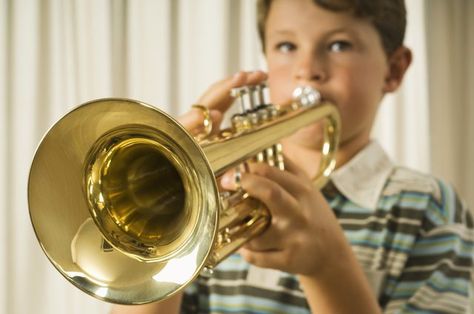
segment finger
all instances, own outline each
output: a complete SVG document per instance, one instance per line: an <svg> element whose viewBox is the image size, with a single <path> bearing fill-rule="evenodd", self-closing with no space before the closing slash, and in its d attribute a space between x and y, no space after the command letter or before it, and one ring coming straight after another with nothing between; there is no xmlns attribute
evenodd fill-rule
<svg viewBox="0 0 474 314"><path fill-rule="evenodd" d="M303 195L308 192L308 189L313 189L310 181L302 170L301 170L294 164L291 165L293 172L287 171L283 171L278 168L270 166L264 163L250 163L248 168L250 172L256 175L262 176L274 182L275 182L295 198L298 199ZM285 168L286 166L286 160L285 162Z"/></svg>
<svg viewBox="0 0 474 314"><path fill-rule="evenodd" d="M261 251L259 252L280 250L283 248L284 244L282 237L285 233L281 232L282 228L276 225L280 224L277 217L272 217L271 224L264 232L253 238L244 245L243 247L249 250L254 251Z"/></svg>
<svg viewBox="0 0 474 314"><path fill-rule="evenodd" d="M252 85L260 83L266 80L267 75L264 71L245 72L241 71L232 76L214 84L199 98L198 103L205 105L210 108L224 112L227 110L234 100L230 93L230 91L234 88L246 85Z"/></svg>
<svg viewBox="0 0 474 314"><path fill-rule="evenodd" d="M243 72L239 72L234 75L223 80L217 82L210 86L210 88L198 99L198 103L202 104L210 108L216 109L222 111L227 110L227 106L231 104L233 99L230 94L230 90L235 87L242 85L245 79L245 75Z"/></svg>
<svg viewBox="0 0 474 314"><path fill-rule="evenodd" d="M259 200L265 204L271 213L275 217L291 210L297 210L298 206L297 207L298 202L291 194L274 181L266 177L252 173L241 173L241 186L250 196ZM237 188L233 177L226 173L221 180L222 187L226 189L233 190Z"/></svg>
<svg viewBox="0 0 474 314"><path fill-rule="evenodd" d="M198 130L203 127L204 117L201 111L197 109L192 109L177 118L177 121L187 130L194 133L193 131ZM219 125L222 120L222 113L216 110L210 110L209 113L212 121L214 125Z"/></svg>
<svg viewBox="0 0 474 314"><path fill-rule="evenodd" d="M260 84L267 80L268 77L266 73L262 71L253 71L251 72L246 72L246 74L245 81L243 85L255 85Z"/></svg>
<svg viewBox="0 0 474 314"><path fill-rule="evenodd" d="M256 266L264 268L269 268L282 270L284 271L291 262L285 251L280 250L262 251L254 251L244 248L240 248L239 252L244 259L249 263Z"/></svg>

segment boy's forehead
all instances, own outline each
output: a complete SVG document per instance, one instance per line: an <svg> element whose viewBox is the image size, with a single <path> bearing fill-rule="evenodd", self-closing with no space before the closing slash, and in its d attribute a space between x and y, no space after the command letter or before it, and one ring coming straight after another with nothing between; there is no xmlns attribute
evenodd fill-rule
<svg viewBox="0 0 474 314"><path fill-rule="evenodd" d="M311 0L274 0L271 5L266 25L268 31L285 32L291 32L295 30L300 29L307 31L314 30L328 31L345 30L351 30L356 24L367 24L367 21L355 17L349 12L337 12L328 10L321 7L316 4Z"/></svg>

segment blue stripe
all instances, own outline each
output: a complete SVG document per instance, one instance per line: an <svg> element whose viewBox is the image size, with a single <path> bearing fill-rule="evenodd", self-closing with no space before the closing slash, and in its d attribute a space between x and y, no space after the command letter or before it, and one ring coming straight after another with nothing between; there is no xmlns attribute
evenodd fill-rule
<svg viewBox="0 0 474 314"><path fill-rule="evenodd" d="M411 209L416 210L425 211L428 203L429 203L429 200L425 198L415 199L417 198L408 198L402 197L399 203L397 204L400 208L405 209Z"/></svg>
<svg viewBox="0 0 474 314"><path fill-rule="evenodd" d="M424 238L419 240L414 247L411 254L412 256L429 255L440 254L448 252L453 251L460 257L472 258L472 254L474 247L474 242L464 240L456 235L447 235L442 238L437 237L433 239L429 238Z"/></svg>
<svg viewBox="0 0 474 314"><path fill-rule="evenodd" d="M347 213L366 214L372 214L374 213L374 209L367 208L356 206L358 205L349 201L344 205L341 207L342 212Z"/></svg>

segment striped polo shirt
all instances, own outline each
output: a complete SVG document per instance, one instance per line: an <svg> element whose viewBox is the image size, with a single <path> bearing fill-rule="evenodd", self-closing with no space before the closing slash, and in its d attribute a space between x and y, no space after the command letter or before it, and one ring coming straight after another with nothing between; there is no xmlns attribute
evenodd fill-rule
<svg viewBox="0 0 474 314"><path fill-rule="evenodd" d="M474 230L472 216L464 203L460 200L451 186L428 175L394 165L377 142L373 141L346 164L333 173L330 182L322 191L344 230L345 234L385 313L469 313L469 290L474 254ZM238 254L234 254L218 265L210 278L200 277L186 288L181 313L310 313L309 307L295 275L276 270L259 268L246 262ZM344 279L340 278L341 293L344 293Z"/></svg>

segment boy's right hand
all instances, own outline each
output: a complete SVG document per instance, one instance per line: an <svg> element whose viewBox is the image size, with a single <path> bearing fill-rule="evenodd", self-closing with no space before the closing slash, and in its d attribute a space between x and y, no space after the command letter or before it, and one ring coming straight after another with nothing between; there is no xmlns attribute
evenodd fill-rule
<svg viewBox="0 0 474 314"><path fill-rule="evenodd" d="M213 132L217 132L220 128L224 113L226 112L233 103L234 99L231 95L231 90L234 88L249 85L253 85L263 83L267 78L267 74L262 71L257 71L247 72L241 71L232 76L217 82L210 86L202 96L197 100L196 104L202 105L208 107L213 126ZM203 122L203 116L199 109L191 109L187 112L176 119L186 128L186 129L194 134L195 130L199 130L202 126Z"/></svg>

